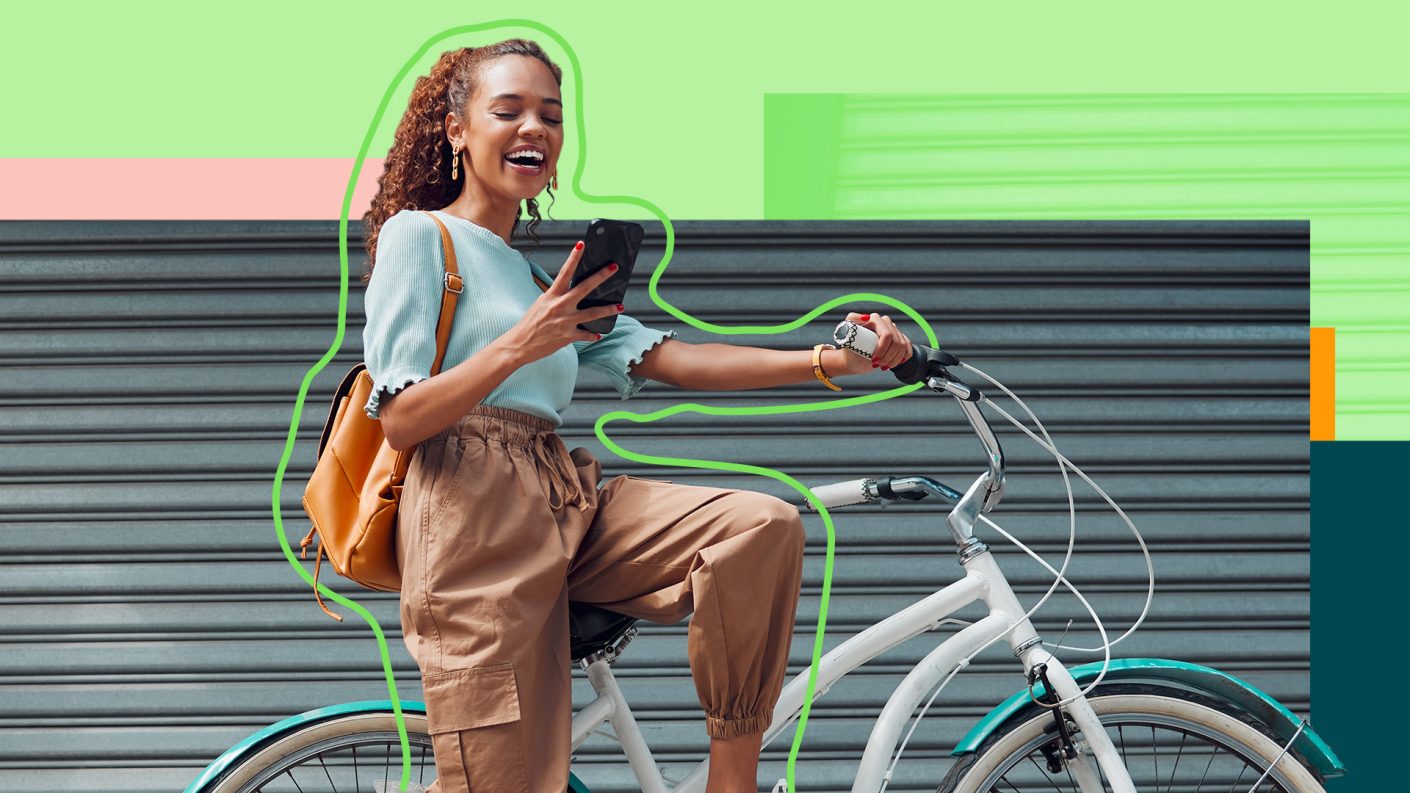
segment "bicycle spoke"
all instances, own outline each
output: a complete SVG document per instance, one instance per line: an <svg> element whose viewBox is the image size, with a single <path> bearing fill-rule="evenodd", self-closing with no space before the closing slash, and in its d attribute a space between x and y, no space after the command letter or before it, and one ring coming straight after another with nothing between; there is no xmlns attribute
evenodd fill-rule
<svg viewBox="0 0 1410 793"><path fill-rule="evenodd" d="M337 793L337 788L327 767L324 761L321 752L317 757L329 781L330 785L333 789L333 793Z"/></svg>
<svg viewBox="0 0 1410 793"><path fill-rule="evenodd" d="M1159 753L1156 747L1157 743L1154 724L1151 727L1151 754L1154 768L1153 783L1158 784L1159 773L1158 768L1158 759Z"/></svg>
<svg viewBox="0 0 1410 793"><path fill-rule="evenodd" d="M1234 793L1239 788L1239 784L1242 780L1244 774L1247 770L1247 766L1246 768L1240 770L1239 774L1232 785L1231 785L1229 793Z"/></svg>
<svg viewBox="0 0 1410 793"><path fill-rule="evenodd" d="M1210 770L1217 756L1215 752L1211 751L1209 761L1200 779L1196 793L1203 790L1204 783L1208 776Z"/></svg>
<svg viewBox="0 0 1410 793"><path fill-rule="evenodd" d="M354 793L360 793L361 789L360 782L358 775L358 764L356 752L357 748L355 744L352 748L353 762L353 767L355 780L354 785Z"/></svg>
<svg viewBox="0 0 1410 793"><path fill-rule="evenodd" d="M1171 773L1170 782L1167 788L1167 793L1171 793L1174 787L1176 775L1181 757L1188 738L1188 734L1182 731L1180 745L1178 748L1174 763Z"/></svg>
<svg viewBox="0 0 1410 793"><path fill-rule="evenodd" d="M291 781L299 792L300 793L304 793L302 788L294 777L292 773L292 769L286 770L286 775L288 775Z"/></svg>
<svg viewBox="0 0 1410 793"><path fill-rule="evenodd" d="M1046 769L1039 765L1032 755L1029 755L1027 759L1038 769L1041 776L1049 782L1049 783L1057 793L1062 793L1061 789L1056 784L1046 770Z"/></svg>

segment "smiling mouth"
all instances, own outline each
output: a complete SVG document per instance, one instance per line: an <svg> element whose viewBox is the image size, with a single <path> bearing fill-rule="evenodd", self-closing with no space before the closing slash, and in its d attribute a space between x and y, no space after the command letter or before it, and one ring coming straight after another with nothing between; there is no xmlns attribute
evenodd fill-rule
<svg viewBox="0 0 1410 793"><path fill-rule="evenodd" d="M532 151L520 151L512 153L504 158L517 172L528 174L539 174L543 172L543 157L540 153Z"/></svg>

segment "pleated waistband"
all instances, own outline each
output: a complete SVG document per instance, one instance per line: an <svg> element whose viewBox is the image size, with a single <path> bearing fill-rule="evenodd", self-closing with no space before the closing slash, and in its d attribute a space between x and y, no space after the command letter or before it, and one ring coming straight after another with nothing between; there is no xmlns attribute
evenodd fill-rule
<svg viewBox="0 0 1410 793"><path fill-rule="evenodd" d="M556 510L566 503L572 503L582 511L588 508L589 502L579 483L574 463L553 422L537 416L501 407L478 405L471 408L452 425L434 437L443 441L453 437L463 440L482 439L486 442L494 441L529 450L548 483L549 507Z"/></svg>
<svg viewBox="0 0 1410 793"><path fill-rule="evenodd" d="M443 438L450 436L491 438L518 445L529 445L535 435L556 430L554 423L541 417L506 408L482 405L476 405L470 409L453 424L436 437Z"/></svg>

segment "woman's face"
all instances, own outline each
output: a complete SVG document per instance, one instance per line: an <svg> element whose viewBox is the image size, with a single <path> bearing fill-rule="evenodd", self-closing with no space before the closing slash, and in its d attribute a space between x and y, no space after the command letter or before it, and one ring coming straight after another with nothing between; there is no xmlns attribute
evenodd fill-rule
<svg viewBox="0 0 1410 793"><path fill-rule="evenodd" d="M516 202L539 195L555 172L563 140L563 109L559 89L549 69L536 58L511 54L482 65L476 90L469 100L461 134L463 165L467 179L478 183L486 193Z"/></svg>

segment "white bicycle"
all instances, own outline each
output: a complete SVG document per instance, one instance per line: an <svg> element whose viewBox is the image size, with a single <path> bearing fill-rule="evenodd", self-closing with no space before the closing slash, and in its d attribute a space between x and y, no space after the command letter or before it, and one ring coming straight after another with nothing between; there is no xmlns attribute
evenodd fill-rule
<svg viewBox="0 0 1410 793"><path fill-rule="evenodd" d="M1061 584L1088 605L1063 576L1067 564L1054 569L986 517L1004 495L1004 455L979 404L986 404L1020 427L1068 468L1092 482L1051 446L949 370L960 367L990 382L1021 405L1002 385L944 352L917 346L913 360L893 370L897 378L954 398L986 449L989 468L962 492L925 476L862 479L812 488L822 508L938 497L954 504L946 519L965 576L846 640L818 661L814 699L822 698L838 680L893 647L954 620L950 616L971 603L982 603L988 614L945 639L913 667L886 702L870 733L852 788L855 793L878 793L888 788L909 736L908 721L917 723L948 681L984 649L1005 641L1021 665L1027 685L980 720L952 751L956 759L945 777L931 781L937 791L1174 793L1279 791L1301 793L1323 792L1322 779L1345 773L1341 761L1304 721L1254 686L1214 669L1173 660L1146 658L1110 659L1109 648L1141 623L1111 641L1089 607L1104 642L1100 648L1108 657L1103 661L1068 669L1038 636L1029 617ZM310 793L314 791L400 791L404 754L391 701L346 703L299 714L255 733L213 762L185 793ZM572 607L572 652L598 696L573 716L573 750L597 732L616 739L643 793L704 793L708 759L675 781L663 777L611 669L636 633L635 619L576 602ZM1035 558L1055 577L1052 588L1030 609L1021 605L987 545L974 535L977 527L997 531ZM423 703L401 702L411 759L410 791L422 791L435 774ZM789 731L804 705L809 669L784 686L763 746ZM867 330L845 322L838 326L837 342L869 353ZM568 791L589 792L574 775Z"/></svg>

